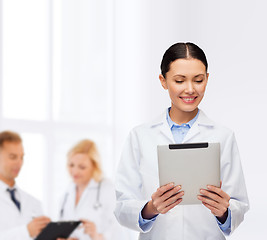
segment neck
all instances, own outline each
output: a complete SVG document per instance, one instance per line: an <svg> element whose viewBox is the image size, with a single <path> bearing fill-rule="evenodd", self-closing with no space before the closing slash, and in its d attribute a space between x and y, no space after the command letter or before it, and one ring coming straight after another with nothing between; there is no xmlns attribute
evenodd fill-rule
<svg viewBox="0 0 267 240"><path fill-rule="evenodd" d="M75 205L77 206L81 197L83 193L83 192L88 184L88 183L86 184L82 184L76 185L76 196Z"/></svg>
<svg viewBox="0 0 267 240"><path fill-rule="evenodd" d="M10 187L13 187L15 184L15 179L7 179L3 177L0 175L0 180L6 184Z"/></svg>
<svg viewBox="0 0 267 240"><path fill-rule="evenodd" d="M83 184L76 184L76 191L78 194L82 194L82 193L85 189L89 183L88 181L87 183Z"/></svg>
<svg viewBox="0 0 267 240"><path fill-rule="evenodd" d="M83 192L85 188L85 186L80 186L76 185L76 193L79 195L81 195Z"/></svg>
<svg viewBox="0 0 267 240"><path fill-rule="evenodd" d="M184 123L188 123L191 120L196 116L198 112L198 108L197 108L191 112L184 112L178 109L173 106L172 106L169 113L170 115L171 120L176 123L180 125Z"/></svg>

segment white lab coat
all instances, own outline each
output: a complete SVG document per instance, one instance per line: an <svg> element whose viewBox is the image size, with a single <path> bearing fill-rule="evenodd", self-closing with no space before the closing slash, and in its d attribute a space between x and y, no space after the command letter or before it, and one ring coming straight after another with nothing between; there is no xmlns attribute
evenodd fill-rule
<svg viewBox="0 0 267 240"><path fill-rule="evenodd" d="M231 234L243 220L245 212L249 209L249 204L238 150L235 138L232 131L213 122L200 110L199 116L185 137L183 142L187 143L194 142L220 142L221 150L221 171L222 189L231 196L230 204L231 216L231 231L223 233L219 227L216 219L206 207L201 204L197 205L179 205L165 214L160 214L150 228L145 233L139 226L138 220L140 211L149 200L151 200L151 195L156 191L159 186L157 156L157 145L161 145L175 143L170 129L166 119L166 112L157 119L151 123L142 125L133 129L129 135L124 148L117 173L116 184L117 203L115 213L119 222L123 225L140 232L140 240L146 240L150 239L157 240L161 240L165 239L172 240L215 240L221 240L225 239L225 235Z"/></svg>
<svg viewBox="0 0 267 240"><path fill-rule="evenodd" d="M114 212L116 200L114 186L112 182L106 179L102 180L101 187L99 191L99 202L102 206L96 209L93 206L97 203L98 183L92 179L84 191L79 201L77 206L75 206L76 190L76 185L72 183L64 195L62 199L60 216L61 220L75 220L86 219L95 223L97 228L98 232L104 235L104 240L118 239L117 237L120 232L121 226L118 224L113 212ZM71 237L75 237L81 240L87 240L91 239L89 235L85 234L83 228L77 228L71 235Z"/></svg>
<svg viewBox="0 0 267 240"><path fill-rule="evenodd" d="M35 217L43 215L41 205L39 201L30 195L23 191L17 186L14 187L17 189L15 194L17 199L21 202L21 210L20 212L11 199L10 195L7 191L8 186L4 182L0 181L0 240L28 240L33 239L29 235L27 228L27 224Z"/></svg>

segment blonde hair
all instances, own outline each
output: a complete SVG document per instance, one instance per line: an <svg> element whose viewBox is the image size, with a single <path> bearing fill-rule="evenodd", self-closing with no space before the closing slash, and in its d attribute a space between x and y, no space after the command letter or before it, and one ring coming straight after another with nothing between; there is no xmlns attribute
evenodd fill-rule
<svg viewBox="0 0 267 240"><path fill-rule="evenodd" d="M102 177L102 173L101 166L100 156L95 143L92 141L88 139L85 139L79 142L74 146L70 149L67 155L68 161L73 155L78 154L86 154L89 158L90 161L92 161L93 167L92 178L96 181L98 182L101 181Z"/></svg>

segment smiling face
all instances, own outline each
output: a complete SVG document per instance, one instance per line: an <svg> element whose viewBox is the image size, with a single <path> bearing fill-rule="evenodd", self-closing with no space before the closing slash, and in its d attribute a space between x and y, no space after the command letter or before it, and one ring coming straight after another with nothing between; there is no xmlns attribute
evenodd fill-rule
<svg viewBox="0 0 267 240"><path fill-rule="evenodd" d="M69 157L68 164L68 169L69 173L72 178L74 183L78 186L86 186L89 182L92 176L93 168L93 164L91 160L89 159L88 155L80 153L77 153Z"/></svg>
<svg viewBox="0 0 267 240"><path fill-rule="evenodd" d="M3 145L0 150L0 179L7 184L12 187L15 183L15 179L18 175L23 164L24 150L21 142L4 142Z"/></svg>
<svg viewBox="0 0 267 240"><path fill-rule="evenodd" d="M171 63L169 71L166 74L165 79L162 74L159 77L162 85L164 89L168 90L171 101L171 108L170 115L173 121L179 124L190 121L196 115L198 110L198 106L204 96L205 91L208 79L208 73L206 73L206 66L199 60L190 58L188 59L178 59Z"/></svg>

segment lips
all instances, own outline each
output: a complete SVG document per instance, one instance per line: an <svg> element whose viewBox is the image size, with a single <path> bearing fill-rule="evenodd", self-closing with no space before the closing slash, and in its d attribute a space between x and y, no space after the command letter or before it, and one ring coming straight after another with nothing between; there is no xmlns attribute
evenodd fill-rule
<svg viewBox="0 0 267 240"><path fill-rule="evenodd" d="M19 175L20 170L21 169L13 169L13 173L17 175L18 173Z"/></svg>
<svg viewBox="0 0 267 240"><path fill-rule="evenodd" d="M197 97L198 96L192 97L193 96L189 97L180 97L184 103L191 104L189 103L194 103Z"/></svg>

